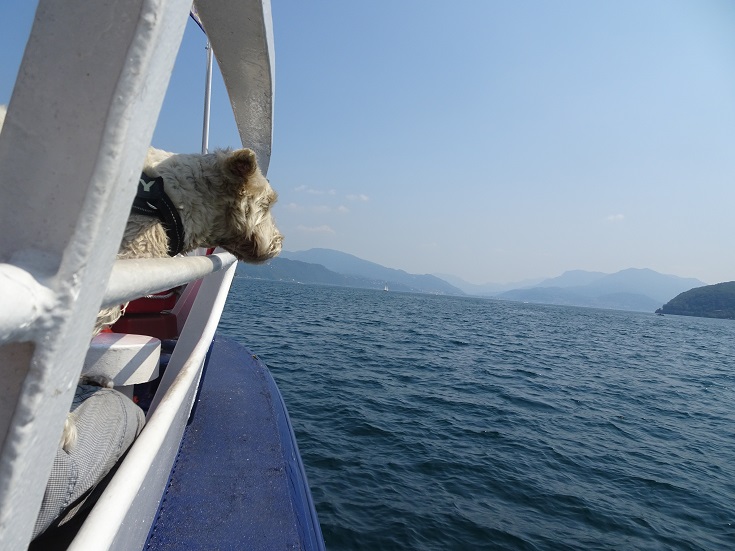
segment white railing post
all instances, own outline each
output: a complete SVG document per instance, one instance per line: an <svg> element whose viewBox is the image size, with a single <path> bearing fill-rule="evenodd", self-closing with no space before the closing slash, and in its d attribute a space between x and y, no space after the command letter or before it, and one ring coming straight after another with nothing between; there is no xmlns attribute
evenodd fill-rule
<svg viewBox="0 0 735 551"><path fill-rule="evenodd" d="M91 332L136 188L136 184L183 34L191 0L131 0L123 5L116 1L40 0L0 138L0 184L4 193L0 206L0 262L26 271L32 279L49 276L44 283L51 296L24 331L23 342L11 342L0 347L1 390L4 406L0 411L0 549L24 549L29 543L64 422L88 346ZM42 263L45 267L41 273L31 266Z"/></svg>

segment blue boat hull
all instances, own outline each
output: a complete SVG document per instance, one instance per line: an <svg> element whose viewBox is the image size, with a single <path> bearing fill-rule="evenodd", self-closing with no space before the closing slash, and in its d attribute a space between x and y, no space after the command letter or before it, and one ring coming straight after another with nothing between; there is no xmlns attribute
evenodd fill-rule
<svg viewBox="0 0 735 551"><path fill-rule="evenodd" d="M261 550L284 549L324 550L324 542L293 431L281 394L265 364L246 348L231 340L217 335L207 357L199 390L169 482L145 548L153 550L208 549L236 549Z"/></svg>

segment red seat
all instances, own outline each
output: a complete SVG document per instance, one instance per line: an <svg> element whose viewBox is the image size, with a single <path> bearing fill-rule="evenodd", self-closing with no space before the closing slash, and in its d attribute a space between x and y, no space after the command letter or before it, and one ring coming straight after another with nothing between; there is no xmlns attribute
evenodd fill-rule
<svg viewBox="0 0 735 551"><path fill-rule="evenodd" d="M127 314L159 313L166 310L170 310L175 306L178 296L178 288L173 289L154 294L131 301L124 312Z"/></svg>
<svg viewBox="0 0 735 551"><path fill-rule="evenodd" d="M132 314L126 313L126 315L119 319L112 327L112 331L116 333L123 333L152 336L161 340L168 339L173 339L177 337L178 333L176 315L169 313L148 313Z"/></svg>

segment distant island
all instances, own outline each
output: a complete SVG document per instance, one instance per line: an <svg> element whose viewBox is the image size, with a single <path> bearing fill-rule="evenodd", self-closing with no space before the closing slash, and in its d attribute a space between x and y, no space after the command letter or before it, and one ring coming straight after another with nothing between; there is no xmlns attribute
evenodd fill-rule
<svg viewBox="0 0 735 551"><path fill-rule="evenodd" d="M678 295L655 312L659 314L668 314L726 319L735 319L735 281L694 288Z"/></svg>

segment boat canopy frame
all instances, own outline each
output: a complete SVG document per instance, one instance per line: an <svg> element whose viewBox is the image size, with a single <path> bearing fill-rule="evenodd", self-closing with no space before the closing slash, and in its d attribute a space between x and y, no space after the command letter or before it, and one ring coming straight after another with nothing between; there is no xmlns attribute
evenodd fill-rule
<svg viewBox="0 0 735 551"><path fill-rule="evenodd" d="M69 549L131 549L143 546L168 477L194 397L204 361L234 276L236 261L229 253L173 259L115 261L115 257L189 15L192 0L130 0L123 11L118 1L40 0L0 137L0 184L5 199L0 203L0 501L0 549L27 548L88 346L98 309L191 280L197 295L147 418L146 425ZM214 51L228 92L243 145L254 149L264 174L270 162L274 88L273 37L270 0L207 0L195 4Z"/></svg>

